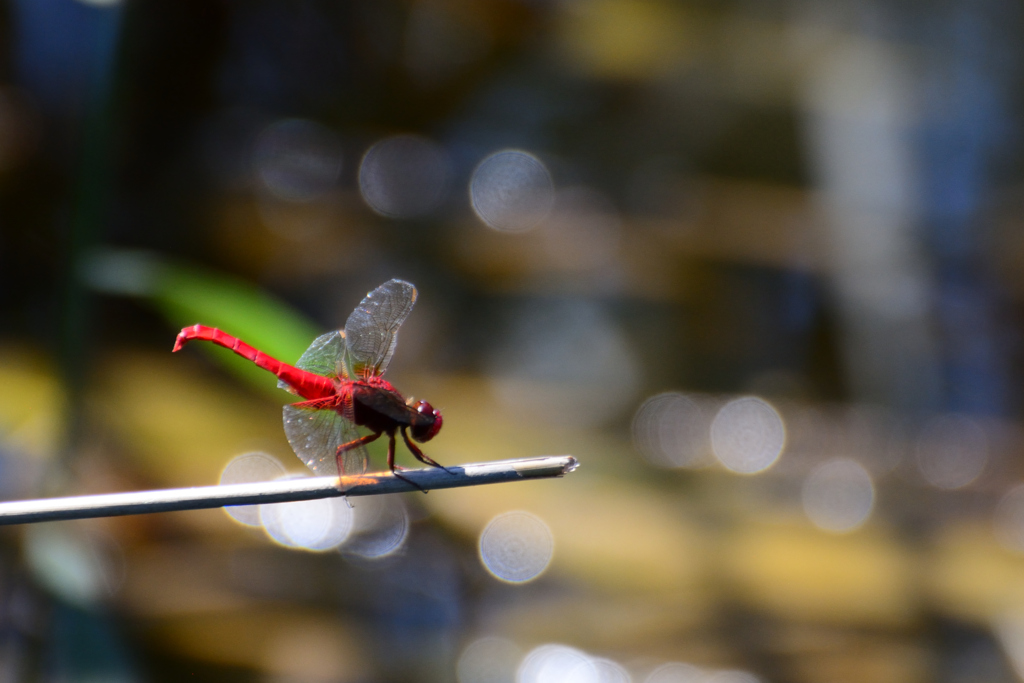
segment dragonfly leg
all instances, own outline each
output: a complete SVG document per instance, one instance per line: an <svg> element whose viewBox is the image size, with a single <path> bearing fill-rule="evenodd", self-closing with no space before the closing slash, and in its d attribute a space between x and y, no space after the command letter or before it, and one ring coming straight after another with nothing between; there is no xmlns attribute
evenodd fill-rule
<svg viewBox="0 0 1024 683"><path fill-rule="evenodd" d="M453 472L424 454L421 449L410 440L405 427L402 427L401 431L404 442L412 453L417 459L425 464L445 470L448 474L453 474Z"/></svg>
<svg viewBox="0 0 1024 683"><path fill-rule="evenodd" d="M387 460L388 466L393 475L405 481L426 494L428 492L417 484L401 474L400 471L404 469L397 466L394 461L395 455L395 435L393 431L389 433L389 442L387 456Z"/></svg>
<svg viewBox="0 0 1024 683"><path fill-rule="evenodd" d="M369 443L375 440L381 436L381 432L369 434L341 445L337 448L336 455L336 462L339 474L343 476L344 472L342 462L342 455L346 452L355 448Z"/></svg>

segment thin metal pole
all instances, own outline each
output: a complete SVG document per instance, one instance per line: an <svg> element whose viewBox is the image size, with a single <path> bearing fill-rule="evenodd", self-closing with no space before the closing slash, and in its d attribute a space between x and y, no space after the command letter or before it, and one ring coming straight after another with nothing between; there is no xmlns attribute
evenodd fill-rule
<svg viewBox="0 0 1024 683"><path fill-rule="evenodd" d="M342 496L359 496L416 491L415 486L388 473L377 473L354 477L312 477L252 483L81 496L0 503L0 525L4 525L185 510L214 508L223 506L290 502ZM471 486L543 478L559 477L576 469L578 463L573 456L564 455L470 464L443 469L431 468L403 471L403 476L425 490Z"/></svg>

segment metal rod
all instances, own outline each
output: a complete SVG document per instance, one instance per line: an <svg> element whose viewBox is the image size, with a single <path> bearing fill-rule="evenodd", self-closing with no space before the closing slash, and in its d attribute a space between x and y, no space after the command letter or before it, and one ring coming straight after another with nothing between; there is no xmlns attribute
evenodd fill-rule
<svg viewBox="0 0 1024 683"><path fill-rule="evenodd" d="M359 496L416 491L416 486L385 472L352 477L309 477L252 483L81 496L0 503L0 525L4 525L222 507L222 506L290 502L342 496ZM470 464L443 469L431 468L403 471L401 475L426 490L509 482L529 479L559 477L576 469L578 463L573 456L563 455Z"/></svg>

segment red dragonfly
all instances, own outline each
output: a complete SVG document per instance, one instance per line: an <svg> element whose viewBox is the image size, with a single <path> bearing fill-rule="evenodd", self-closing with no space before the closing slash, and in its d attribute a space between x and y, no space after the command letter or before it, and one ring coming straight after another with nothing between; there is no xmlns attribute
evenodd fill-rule
<svg viewBox="0 0 1024 683"><path fill-rule="evenodd" d="M231 350L278 377L278 386L306 399L284 407L284 428L290 444L298 456L311 470L322 476L359 475L367 469L367 454L364 446L386 433L389 438L387 461L391 472L404 479L394 461L396 432L400 433L409 450L420 462L450 471L427 456L411 441L426 442L433 438L442 427L442 414L425 401L408 401L388 382L382 378L395 350L398 329L411 311L417 297L417 289L408 282L392 279L370 292L348 318L343 329L319 336L293 366L276 360L242 341L217 329L199 324L182 329L172 350L176 352L192 339L209 341ZM357 426L368 428L371 433L360 437Z"/></svg>

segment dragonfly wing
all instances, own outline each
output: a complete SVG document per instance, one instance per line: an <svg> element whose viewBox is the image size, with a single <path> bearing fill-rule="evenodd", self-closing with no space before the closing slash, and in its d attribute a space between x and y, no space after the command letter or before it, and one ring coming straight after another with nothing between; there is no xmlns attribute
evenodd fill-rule
<svg viewBox="0 0 1024 683"><path fill-rule="evenodd" d="M361 437L355 425L334 410L303 407L295 405L286 405L283 410L284 428L289 443L300 459L315 473L320 476L357 475L366 471L368 457L365 447L360 445L343 454L342 463L343 472L338 472L336 454L338 447Z"/></svg>
<svg viewBox="0 0 1024 683"><path fill-rule="evenodd" d="M333 331L320 336L310 345L295 364L300 369L316 374L332 378L347 377L347 370L344 366L344 359L346 346L344 333L340 331ZM279 380L278 387L286 390L293 391L290 386Z"/></svg>
<svg viewBox="0 0 1024 683"><path fill-rule="evenodd" d="M395 350L398 329L411 311L417 297L417 291L413 284L393 278L369 293L347 319L344 331L347 348L346 355L348 370L357 377L379 376L384 373Z"/></svg>

